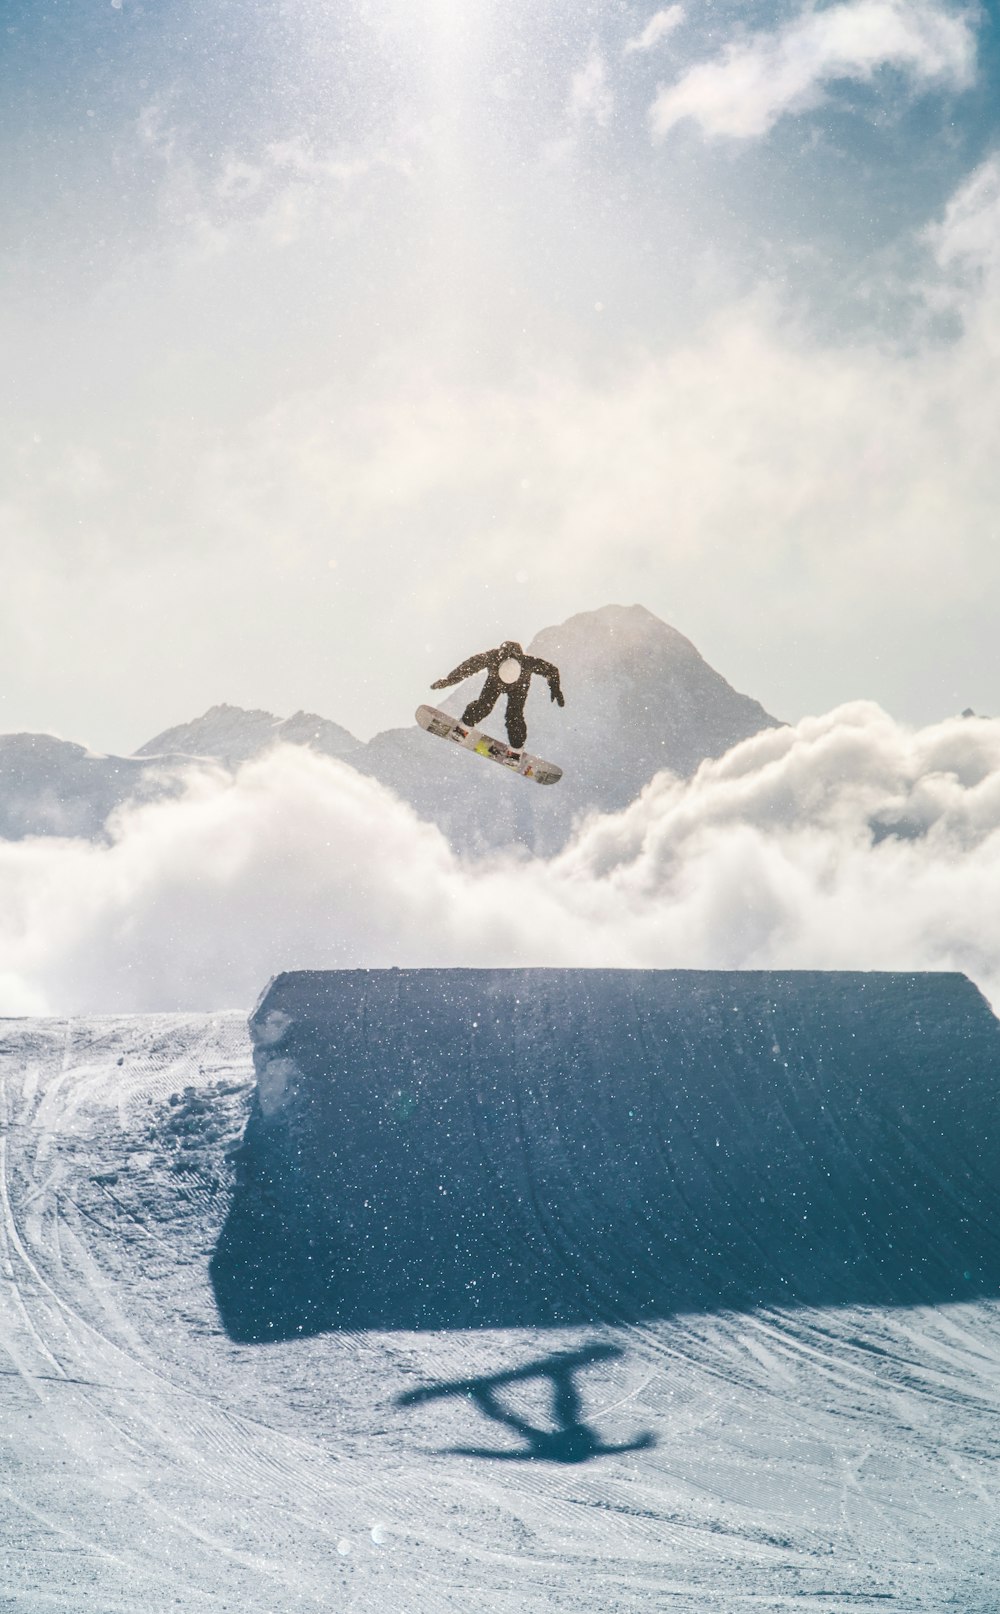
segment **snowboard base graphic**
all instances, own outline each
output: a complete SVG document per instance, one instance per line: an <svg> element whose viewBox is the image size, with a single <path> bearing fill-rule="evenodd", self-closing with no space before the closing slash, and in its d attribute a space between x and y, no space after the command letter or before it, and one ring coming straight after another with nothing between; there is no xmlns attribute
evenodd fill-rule
<svg viewBox="0 0 1000 1614"><path fill-rule="evenodd" d="M468 726L438 709L422 704L415 713L418 724L429 733L447 739L541 784L555 784L563 775L559 767L525 751L517 752L506 743Z"/></svg>

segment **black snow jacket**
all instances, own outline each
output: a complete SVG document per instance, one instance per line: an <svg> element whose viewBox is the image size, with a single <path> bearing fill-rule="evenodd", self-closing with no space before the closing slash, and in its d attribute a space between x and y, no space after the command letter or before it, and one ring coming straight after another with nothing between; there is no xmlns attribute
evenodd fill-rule
<svg viewBox="0 0 1000 1614"><path fill-rule="evenodd" d="M445 677L430 686L435 689L449 687L480 671L485 671L488 675L483 694L493 686L498 694L505 693L513 698L514 703L523 705L529 689L531 677L537 675L545 679L549 685L550 699L562 707L565 703L560 686L559 670L554 664L526 653L516 641L506 641L497 648L471 656ZM499 666L508 659L513 659L520 663L520 674L514 682L507 684L499 676Z"/></svg>

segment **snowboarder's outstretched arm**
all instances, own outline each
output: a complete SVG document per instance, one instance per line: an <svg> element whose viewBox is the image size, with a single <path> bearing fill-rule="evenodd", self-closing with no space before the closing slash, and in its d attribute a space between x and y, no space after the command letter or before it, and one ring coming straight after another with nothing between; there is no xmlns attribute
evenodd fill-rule
<svg viewBox="0 0 1000 1614"><path fill-rule="evenodd" d="M489 653L480 653L470 657L446 676L434 682L430 687L434 689L443 689L460 682L475 673L487 669L489 662Z"/></svg>
<svg viewBox="0 0 1000 1614"><path fill-rule="evenodd" d="M532 674L536 674L546 679L550 690L550 699L562 707L565 703L560 684L560 675L558 669L555 665L537 657L527 658L529 667Z"/></svg>

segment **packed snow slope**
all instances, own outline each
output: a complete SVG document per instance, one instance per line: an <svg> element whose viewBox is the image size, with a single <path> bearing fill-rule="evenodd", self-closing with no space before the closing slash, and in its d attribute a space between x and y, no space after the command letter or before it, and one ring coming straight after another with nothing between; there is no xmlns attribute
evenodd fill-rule
<svg viewBox="0 0 1000 1614"><path fill-rule="evenodd" d="M386 1614L628 1614L787 1611L997 1614L1000 1484L1000 1307L995 1298L997 1023L960 977L377 973L281 977L253 1016L257 1082L242 1014L0 1021L0 1609L5 1614ZM453 1285L475 1278L519 1326L490 1327ZM498 1278L486 1255L500 1244L511 1273ZM395 1326L345 1329L344 1312ZM420 1263L415 1282L392 1241ZM533 1313L578 1319L540 1328ZM501 1229L487 1227L474 1182Z"/></svg>
<svg viewBox="0 0 1000 1614"><path fill-rule="evenodd" d="M212 1268L222 1313L235 1337L261 1340L313 1328L431 1328L633 1321L645 1316L766 1304L902 1304L1000 1294L1000 1026L978 991L961 975L486 969L301 971L276 978L251 1017L259 1090L239 1190Z"/></svg>

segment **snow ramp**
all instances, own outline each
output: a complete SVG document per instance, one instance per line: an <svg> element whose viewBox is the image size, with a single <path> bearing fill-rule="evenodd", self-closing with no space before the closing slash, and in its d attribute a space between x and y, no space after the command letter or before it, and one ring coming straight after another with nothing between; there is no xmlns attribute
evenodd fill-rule
<svg viewBox="0 0 1000 1614"><path fill-rule="evenodd" d="M1000 1295L1000 1024L977 989L961 974L526 969L287 972L270 982L250 1020L258 1089L240 1160L237 1192L211 1263L216 1297L229 1334L240 1340L280 1339L327 1329L423 1329L623 1323L687 1312L793 1305L933 1303Z"/></svg>

